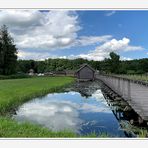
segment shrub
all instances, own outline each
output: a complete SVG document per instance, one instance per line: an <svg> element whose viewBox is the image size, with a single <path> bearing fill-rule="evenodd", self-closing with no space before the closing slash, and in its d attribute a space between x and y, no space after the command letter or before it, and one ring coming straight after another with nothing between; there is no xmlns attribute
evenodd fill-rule
<svg viewBox="0 0 148 148"><path fill-rule="evenodd" d="M18 79L24 78L28 78L32 77L26 74L15 74L13 75L0 75L0 80L9 79Z"/></svg>

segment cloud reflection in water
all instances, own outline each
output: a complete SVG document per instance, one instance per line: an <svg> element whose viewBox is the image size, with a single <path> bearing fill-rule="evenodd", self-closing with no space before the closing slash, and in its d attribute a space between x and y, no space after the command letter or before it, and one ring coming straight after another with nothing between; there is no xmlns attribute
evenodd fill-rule
<svg viewBox="0 0 148 148"><path fill-rule="evenodd" d="M24 104L18 111L16 116L14 117L19 121L29 121L37 123L55 131L57 131L65 129L70 129L76 132L77 132L79 128L77 125L79 125L83 122L79 119L79 114L76 108L77 106L76 104L71 102L65 101L56 102L51 100L52 101L46 102L38 102L37 100L32 102Z"/></svg>
<svg viewBox="0 0 148 148"><path fill-rule="evenodd" d="M38 124L53 130L56 131L67 129L69 129L73 131L78 133L81 128L81 126L85 124L85 120L84 122L80 117L80 113L82 114L91 113L95 113L100 112L109 113L111 112L108 107L105 103L103 99L103 96L100 90L97 90L92 96L93 99L95 99L95 103L90 102L89 100L85 102L84 98L78 93L76 92L61 93L49 94L41 99L35 99L22 105L14 116L15 119L21 122L26 121L30 121Z"/></svg>

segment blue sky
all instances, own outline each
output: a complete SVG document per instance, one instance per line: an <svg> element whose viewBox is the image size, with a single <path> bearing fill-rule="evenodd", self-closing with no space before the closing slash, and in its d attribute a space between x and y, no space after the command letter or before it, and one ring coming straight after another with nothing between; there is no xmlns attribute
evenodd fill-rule
<svg viewBox="0 0 148 148"><path fill-rule="evenodd" d="M18 56L22 59L32 59L59 58L84 58L90 60L102 60L109 55L109 52L113 51L121 55L121 59L125 59L129 60L131 59L148 58L148 20L148 11L118 10L107 11L99 10L88 10L90 11L83 10L75 11L55 10L42 12L37 10L2 10L0 13L0 25L5 24L9 27L9 30L14 39L17 46L19 50Z"/></svg>
<svg viewBox="0 0 148 148"><path fill-rule="evenodd" d="M148 57L147 53L148 51L148 24L148 11L115 11L115 13L114 14L110 16L106 16L106 14L110 13L112 11L78 11L79 19L80 19L80 23L83 28L83 30L79 31L79 35L88 36L93 36L112 35L114 39L115 38L117 39L121 39L124 37L130 38L130 43L135 46L141 46L145 49L142 51L137 51L119 52L120 55L125 57L134 59L135 58L143 58ZM83 51L87 53L87 51L95 49L95 45L92 45L90 46L83 47ZM77 48L75 51L75 54L79 54L81 52L81 48ZM72 49L66 52L67 55L74 52L72 51L75 49Z"/></svg>

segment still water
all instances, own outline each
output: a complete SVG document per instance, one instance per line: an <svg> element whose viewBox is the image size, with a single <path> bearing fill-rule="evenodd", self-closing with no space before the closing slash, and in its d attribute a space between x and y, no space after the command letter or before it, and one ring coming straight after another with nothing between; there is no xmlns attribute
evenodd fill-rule
<svg viewBox="0 0 148 148"><path fill-rule="evenodd" d="M113 112L112 108L108 104L102 93L101 87L101 82L96 81L94 82L90 82L76 83L72 86L64 90L64 92L48 94L45 96L38 98L36 98L20 106L13 118L20 122L28 121L37 124L41 125L55 131L61 131L59 130L69 129L74 132L80 135L84 135L95 132L96 134L105 133L113 137L127 137L126 133L121 126L119 121Z"/></svg>

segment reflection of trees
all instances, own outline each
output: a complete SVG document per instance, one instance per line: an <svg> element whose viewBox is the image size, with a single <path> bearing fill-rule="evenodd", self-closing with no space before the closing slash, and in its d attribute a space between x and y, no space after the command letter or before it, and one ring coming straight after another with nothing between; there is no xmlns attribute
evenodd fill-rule
<svg viewBox="0 0 148 148"><path fill-rule="evenodd" d="M105 89L103 88L108 86L104 86L103 85L102 90L104 97L112 111L116 118L120 124L121 128L123 129L126 136L128 137L132 137L137 134L136 133L134 129L133 131L133 126L135 130L135 128L136 126L136 129L140 129L141 127L145 127L147 126L147 122L142 120L142 119L128 104L128 103L121 98L119 97L114 97L114 98L110 96L108 91L105 90L107 90L112 91L106 88Z"/></svg>
<svg viewBox="0 0 148 148"><path fill-rule="evenodd" d="M87 98L91 97L91 94L89 94L85 91L84 90L82 91L78 91L81 95L83 97Z"/></svg>
<svg viewBox="0 0 148 148"><path fill-rule="evenodd" d="M73 85L72 90L80 93L82 97L88 98L91 97L94 92L100 88L100 85L98 81L92 81L94 82L89 81L91 82L87 81L89 82L78 82Z"/></svg>
<svg viewBox="0 0 148 148"><path fill-rule="evenodd" d="M120 97L113 92L106 86L98 81L94 81L92 82L78 82L73 85L70 89L71 90L80 93L82 97L88 98L92 96L92 94L98 90L99 89L101 89L103 95L107 103L111 109L114 115L120 124L121 129L123 130L126 137L132 137L136 135L137 135L138 132L136 131L141 130L141 127L147 127L147 125L146 121L143 121L139 115L129 106L129 104ZM101 85L101 88L100 87Z"/></svg>

